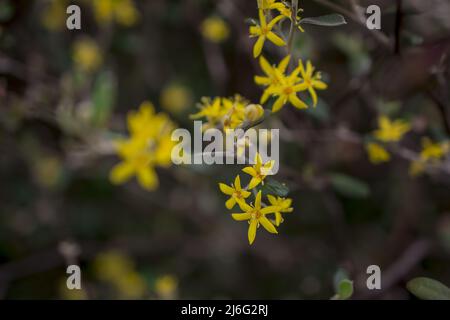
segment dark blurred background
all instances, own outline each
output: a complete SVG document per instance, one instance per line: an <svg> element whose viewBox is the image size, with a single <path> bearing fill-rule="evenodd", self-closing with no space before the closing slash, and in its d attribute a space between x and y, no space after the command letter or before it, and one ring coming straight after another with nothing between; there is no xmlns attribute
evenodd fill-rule
<svg viewBox="0 0 450 320"><path fill-rule="evenodd" d="M44 0L0 0L0 297L7 299L47 299L262 298L327 299L334 295L333 281L337 274L345 272L355 285L354 298L399 299L413 298L404 287L407 281L422 274L450 285L450 177L448 167L413 178L409 173L409 153L420 152L420 137L427 136L439 141L450 138L449 56L450 38L450 2L446 0L370 1L344 1L300 0L304 18L337 12L347 17L348 25L331 28L307 25L294 44L295 57L312 60L330 87L321 93L318 108L300 112L288 106L263 124L267 128L280 128L282 161L278 178L289 185L295 213L286 216L277 236L259 232L255 244L248 246L246 225L232 220L216 184L232 181L240 166L199 166L158 169L160 186L156 192L145 191L134 182L115 187L107 180L110 169L118 161L111 151L110 140L125 132L126 114L148 99L169 115L182 128L192 128L189 116L202 96L233 96L236 92L257 103L262 91L253 81L254 74L262 74L257 60L253 59L246 18L257 18L256 0L176 0L122 1L117 11L102 6L103 0L86 1ZM379 114L408 119L413 128L402 142L402 150L388 163L375 166L369 162L362 140L376 128ZM65 290L66 266L73 263L81 265L83 291ZM365 8L372 3L382 8L382 30L369 31L365 26ZM73 2L82 9L82 29L70 31L65 27L66 7ZM366 289L366 268L374 263L382 269L382 290L372 292ZM280 49L269 44L265 56L273 63L279 62Z"/></svg>

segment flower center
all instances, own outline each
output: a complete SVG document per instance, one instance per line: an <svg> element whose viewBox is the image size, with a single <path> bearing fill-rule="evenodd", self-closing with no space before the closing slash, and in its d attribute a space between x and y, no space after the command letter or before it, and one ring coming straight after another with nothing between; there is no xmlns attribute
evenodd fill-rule
<svg viewBox="0 0 450 320"><path fill-rule="evenodd" d="M289 95L293 93L294 93L294 91L292 87L290 86L286 87L285 87L283 91L285 95Z"/></svg>
<svg viewBox="0 0 450 320"><path fill-rule="evenodd" d="M254 220L259 220L262 216L261 212L258 210L256 210L251 213L251 218Z"/></svg>

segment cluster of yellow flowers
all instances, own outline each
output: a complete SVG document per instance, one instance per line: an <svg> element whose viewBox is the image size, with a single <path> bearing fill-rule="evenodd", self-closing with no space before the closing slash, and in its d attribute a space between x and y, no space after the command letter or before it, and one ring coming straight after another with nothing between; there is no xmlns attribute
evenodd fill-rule
<svg viewBox="0 0 450 320"><path fill-rule="evenodd" d="M376 141L371 141L366 144L366 148L370 161L375 164L387 162L391 160L391 155L385 147L390 143L396 143L400 141L405 134L411 130L411 126L407 121L399 119L392 121L386 116L381 116L378 120L379 128L373 132L372 137L376 139ZM409 172L413 176L417 176L424 172L425 168L428 166L437 166L441 164L446 155L450 153L450 141L434 142L431 139L424 137L421 142L422 146L418 159L411 162Z"/></svg>
<svg viewBox="0 0 450 320"><path fill-rule="evenodd" d="M213 99L204 97L199 105L200 111L197 113L190 116L191 119L199 119L204 118L207 122L203 124L203 130L211 128L220 128L224 130L229 129L235 129L244 125L258 120L264 116L264 109L259 105L251 104L245 99L238 95L234 96L236 97L230 98L217 97Z"/></svg>
<svg viewBox="0 0 450 320"><path fill-rule="evenodd" d="M133 299L144 298L149 293L147 281L136 269L133 260L129 257L121 252L113 250L98 254L93 263L93 269L98 279L113 286L117 292L120 299ZM164 299L172 299L176 298L178 286L178 281L176 277L172 275L166 274L156 278L152 287L157 298Z"/></svg>
<svg viewBox="0 0 450 320"><path fill-rule="evenodd" d="M230 197L225 204L226 208L230 210L234 208L237 204L239 208L244 212L240 213L232 213L233 219L237 221L248 221L249 225L248 234L248 238L250 245L254 242L256 235L257 228L261 225L269 232L274 234L278 233L275 227L280 225L283 221L282 214L292 212L293 208L291 207L292 199L280 197L273 195L267 195L268 205L262 201L262 190L257 191L256 187L260 185L264 185L264 181L274 165L274 160L263 163L260 155L256 153L255 161L255 165L246 167L242 171L252 177L246 188L242 188L239 174L235 178L234 183L227 185L223 183L219 183L219 187L222 192ZM250 204L246 202L253 193L255 199ZM270 219L266 216L274 214L274 219Z"/></svg>
<svg viewBox="0 0 450 320"><path fill-rule="evenodd" d="M159 183L158 177L155 171L155 166L166 167L170 166L171 162L171 151L175 143L171 139L172 132L175 128L175 125L165 113L156 113L153 105L149 102L144 102L140 107L139 111L129 113L127 119L128 129L130 133L130 137L115 141L116 152L123 161L111 170L110 179L114 184L122 184L135 174L138 181L143 188L150 191L154 190L158 187Z"/></svg>
<svg viewBox="0 0 450 320"><path fill-rule="evenodd" d="M270 97L277 97L272 107L272 112L278 112L285 104L289 102L295 107L299 109L305 109L309 106L297 96L298 92L308 91L312 99L314 107L317 105L318 99L316 90L323 90L327 88L327 84L322 81L320 72L316 72L310 61L307 61L305 69L302 59L298 61L298 65L291 74L286 75L286 71L291 59L291 55L287 55L277 66L272 66L262 55L260 58L260 65L265 75L263 76L255 76L255 83L266 87L260 101L263 105Z"/></svg>
<svg viewBox="0 0 450 320"><path fill-rule="evenodd" d="M426 137L421 140L422 148L418 159L411 162L410 166L409 171L412 176L416 176L422 174L427 166L439 166L447 155L450 153L450 141L434 142L430 139Z"/></svg>
<svg viewBox="0 0 450 320"><path fill-rule="evenodd" d="M369 158L372 163L377 164L387 162L391 159L391 155L385 148L387 144L392 143L396 143L400 141L406 133L410 131L411 127L409 123L404 120L399 119L392 121L385 115L379 117L378 124L379 128L373 132L372 137L377 140L366 143L366 148Z"/></svg>
<svg viewBox="0 0 450 320"><path fill-rule="evenodd" d="M261 55L266 39L278 46L286 46L287 42L281 33L282 27L282 23L285 19L289 19L294 26L304 32L299 23L300 18L297 14L303 10L299 9L293 22L292 9L284 2L273 0L258 0L259 22L249 28L250 37L256 37L258 38L253 47L253 54L255 58L260 57L260 65L265 75L255 77L255 83L266 88L259 103L264 104L271 97L275 97L276 99L272 107L272 112L276 112L289 102L295 107L299 109L304 109L309 108L307 104L299 98L298 93L308 91L312 99L313 105L316 106L318 101L316 90L323 90L327 89L327 84L321 80L321 72L316 72L311 62L307 61L305 66L302 60L299 60L296 68L289 74L286 74L292 57L288 55L276 66L271 64ZM275 17L268 21L273 15L274 10L276 12Z"/></svg>

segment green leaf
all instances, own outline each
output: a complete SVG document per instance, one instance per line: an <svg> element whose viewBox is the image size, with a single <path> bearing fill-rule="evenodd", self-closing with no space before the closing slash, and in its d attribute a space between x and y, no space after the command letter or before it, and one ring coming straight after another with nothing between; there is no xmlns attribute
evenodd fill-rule
<svg viewBox="0 0 450 320"><path fill-rule="evenodd" d="M317 17L312 17L301 19L299 23L302 24L308 24L322 26L331 27L343 25L347 23L343 15L337 14L328 14L330 15L326 15Z"/></svg>
<svg viewBox="0 0 450 320"><path fill-rule="evenodd" d="M101 126L105 125L109 118L111 114L113 107L113 103L115 99L115 82L112 75L106 72L101 74L100 74L95 83L93 93L93 103L92 118L91 118L93 125L97 126Z"/></svg>
<svg viewBox="0 0 450 320"><path fill-rule="evenodd" d="M287 196L289 192L289 188L283 183L278 182L277 180L271 179L266 179L265 182L264 186L261 187L261 188L263 195L273 195L281 197L285 197Z"/></svg>
<svg viewBox="0 0 450 320"><path fill-rule="evenodd" d="M364 182L355 178L343 174L335 173L330 175L330 180L331 184L336 191L342 195L353 198L363 198L367 197L370 193L370 189L368 185Z"/></svg>
<svg viewBox="0 0 450 320"><path fill-rule="evenodd" d="M440 282L429 278L423 277L419 277L409 281L407 284L407 288L410 292L416 296L421 299L428 300L450 300L450 289L446 286Z"/></svg>

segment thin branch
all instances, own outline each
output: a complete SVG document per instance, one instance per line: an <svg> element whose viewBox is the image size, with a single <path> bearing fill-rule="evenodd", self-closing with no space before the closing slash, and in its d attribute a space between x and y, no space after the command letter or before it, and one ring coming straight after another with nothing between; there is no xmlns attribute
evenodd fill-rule
<svg viewBox="0 0 450 320"><path fill-rule="evenodd" d="M356 23L366 31L370 35L380 44L385 48L392 51L392 47L390 39L386 35L379 31L375 30L368 30L364 22L360 18L357 12L352 12L338 5L327 0L312 0L315 2L336 12L340 13L350 19Z"/></svg>

